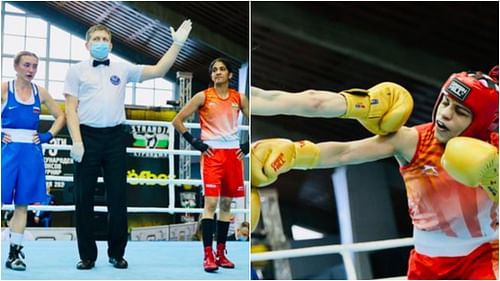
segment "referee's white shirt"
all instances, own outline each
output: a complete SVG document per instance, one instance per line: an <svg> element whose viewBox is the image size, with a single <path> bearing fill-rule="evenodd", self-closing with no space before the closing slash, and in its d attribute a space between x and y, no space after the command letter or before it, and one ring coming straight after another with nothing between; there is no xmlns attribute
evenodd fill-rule
<svg viewBox="0 0 500 281"><path fill-rule="evenodd" d="M100 65L93 68L91 59L71 66L67 73L64 86L64 93L77 97L79 101L77 110L79 119L81 124L97 128L112 127L124 123L126 119L125 110L125 100L126 84L129 82L140 82L140 78L142 74L144 66L121 62L110 62L110 66Z"/></svg>

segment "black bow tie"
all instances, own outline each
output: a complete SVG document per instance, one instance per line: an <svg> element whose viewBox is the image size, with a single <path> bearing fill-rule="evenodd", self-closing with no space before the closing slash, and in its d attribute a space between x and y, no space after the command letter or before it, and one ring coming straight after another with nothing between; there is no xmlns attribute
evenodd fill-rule
<svg viewBox="0 0 500 281"><path fill-rule="evenodd" d="M95 67L102 64L108 66L109 66L110 62L110 60L109 59L102 61L98 61L94 60L92 64L93 66L94 67Z"/></svg>

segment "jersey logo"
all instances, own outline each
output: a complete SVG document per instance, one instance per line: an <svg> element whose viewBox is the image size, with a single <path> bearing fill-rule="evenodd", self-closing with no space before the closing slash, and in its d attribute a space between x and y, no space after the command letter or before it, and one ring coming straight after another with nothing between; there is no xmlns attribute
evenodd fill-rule
<svg viewBox="0 0 500 281"><path fill-rule="evenodd" d="M239 107L237 103L231 103L231 107L234 109L238 109Z"/></svg>
<svg viewBox="0 0 500 281"><path fill-rule="evenodd" d="M438 172L436 167L431 165L425 165L422 167L422 171L425 175L432 176L438 176Z"/></svg>
<svg viewBox="0 0 500 281"><path fill-rule="evenodd" d="M118 76L114 75L113 74L110 78L110 82L114 85L116 86L120 84L120 78Z"/></svg>
<svg viewBox="0 0 500 281"><path fill-rule="evenodd" d="M8 110L12 110L18 107L16 106L10 106L9 105Z"/></svg>
<svg viewBox="0 0 500 281"><path fill-rule="evenodd" d="M33 108L33 113L39 114L41 111L39 107L35 106Z"/></svg>

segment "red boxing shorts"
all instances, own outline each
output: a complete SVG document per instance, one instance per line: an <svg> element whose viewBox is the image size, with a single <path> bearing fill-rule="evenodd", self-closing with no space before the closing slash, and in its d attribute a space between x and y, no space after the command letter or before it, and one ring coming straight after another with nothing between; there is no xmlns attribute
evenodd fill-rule
<svg viewBox="0 0 500 281"><path fill-rule="evenodd" d="M498 239L489 243L485 243L466 256L452 257L431 257L417 253L414 249L410 252L409 267L407 277L409 279L431 280L444 279L467 280L493 280L498 279Z"/></svg>
<svg viewBox="0 0 500 281"><path fill-rule="evenodd" d="M214 153L213 157L203 155L201 159L201 172L204 188L204 196L211 196L216 197L220 196L227 197L243 197L245 194L243 172L243 161L237 158L238 147L234 149L211 149Z"/></svg>

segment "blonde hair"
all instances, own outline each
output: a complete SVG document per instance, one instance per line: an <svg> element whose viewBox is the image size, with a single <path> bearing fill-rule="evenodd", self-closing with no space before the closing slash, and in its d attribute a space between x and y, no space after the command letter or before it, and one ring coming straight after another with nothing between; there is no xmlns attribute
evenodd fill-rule
<svg viewBox="0 0 500 281"><path fill-rule="evenodd" d="M39 60L38 56L34 53L29 51L21 51L17 53L14 59L14 65L19 65L20 61L23 56L30 56L34 57L38 60Z"/></svg>
<svg viewBox="0 0 500 281"><path fill-rule="evenodd" d="M108 33L111 41L111 39L112 35L110 29L105 26L101 24L96 24L98 25L94 25L89 28L86 33L86 41L88 42L90 39L92 33L96 31L104 31Z"/></svg>

